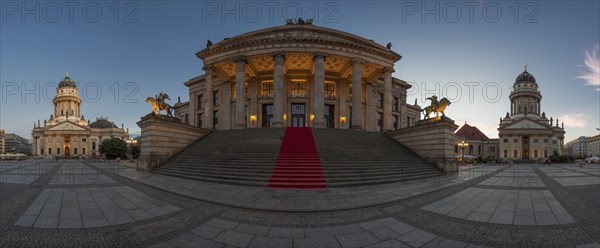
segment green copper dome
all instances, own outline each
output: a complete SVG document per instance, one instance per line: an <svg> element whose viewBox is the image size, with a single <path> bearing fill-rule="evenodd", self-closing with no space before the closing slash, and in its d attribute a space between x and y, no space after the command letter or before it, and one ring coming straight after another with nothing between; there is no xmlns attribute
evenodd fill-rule
<svg viewBox="0 0 600 248"><path fill-rule="evenodd" d="M60 81L59 85L58 86L59 88L66 87L71 87L76 88L76 83L71 79L70 78L67 73L64 79Z"/></svg>

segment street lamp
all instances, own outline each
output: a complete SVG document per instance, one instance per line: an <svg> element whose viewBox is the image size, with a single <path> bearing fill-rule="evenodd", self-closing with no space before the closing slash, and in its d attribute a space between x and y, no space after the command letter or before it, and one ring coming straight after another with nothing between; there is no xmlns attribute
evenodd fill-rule
<svg viewBox="0 0 600 248"><path fill-rule="evenodd" d="M136 143L137 145L137 140L133 138L130 138L126 141L129 146L131 154L130 161L133 161L134 154L133 153L133 145L134 147Z"/></svg>
<svg viewBox="0 0 600 248"><path fill-rule="evenodd" d="M462 150L462 159L461 159L464 164L464 151L466 147L468 147L469 144L463 139L464 140L461 140L458 144L458 145Z"/></svg>

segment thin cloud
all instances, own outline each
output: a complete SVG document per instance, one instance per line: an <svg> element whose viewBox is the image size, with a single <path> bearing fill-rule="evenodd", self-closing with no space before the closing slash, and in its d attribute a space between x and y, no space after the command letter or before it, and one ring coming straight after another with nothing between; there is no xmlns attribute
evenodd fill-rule
<svg viewBox="0 0 600 248"><path fill-rule="evenodd" d="M589 71L583 73L576 78L585 80L587 85L597 86L596 90L600 92L600 57L599 55L600 45L598 45L590 52L586 50L585 53L585 65L581 65Z"/></svg>
<svg viewBox="0 0 600 248"><path fill-rule="evenodd" d="M565 127L572 127L579 128L586 127L588 123L588 122L591 118L591 116L581 113L569 113L571 114L566 114L560 117L559 117L558 121L563 122L564 122Z"/></svg>

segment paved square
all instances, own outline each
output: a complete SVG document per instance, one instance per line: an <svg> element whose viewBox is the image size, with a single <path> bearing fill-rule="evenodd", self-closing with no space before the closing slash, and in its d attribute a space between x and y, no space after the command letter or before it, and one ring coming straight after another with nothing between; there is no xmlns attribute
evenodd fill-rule
<svg viewBox="0 0 600 248"><path fill-rule="evenodd" d="M89 228L122 224L159 216L180 210L180 208L159 200L126 186L118 186L116 187L84 188L51 188L43 190L22 216L18 220L14 225L41 228Z"/></svg>
<svg viewBox="0 0 600 248"><path fill-rule="evenodd" d="M422 209L436 213L456 218L489 223L521 225L550 225L574 223L575 221L554 197L550 191L546 190L498 190L474 188L468 188L458 193L423 207Z"/></svg>

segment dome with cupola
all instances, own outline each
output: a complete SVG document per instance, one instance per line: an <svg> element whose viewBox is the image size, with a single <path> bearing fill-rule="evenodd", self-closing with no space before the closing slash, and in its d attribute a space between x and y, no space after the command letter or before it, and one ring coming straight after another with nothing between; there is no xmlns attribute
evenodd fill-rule
<svg viewBox="0 0 600 248"><path fill-rule="evenodd" d="M59 88L66 87L71 87L76 88L76 84L69 76L67 71L65 78L61 80L58 86Z"/></svg>
<svg viewBox="0 0 600 248"><path fill-rule="evenodd" d="M527 66L525 66L525 69L520 75L519 74L515 80L515 84L523 82L532 83L536 83L535 77L530 73L527 70Z"/></svg>

